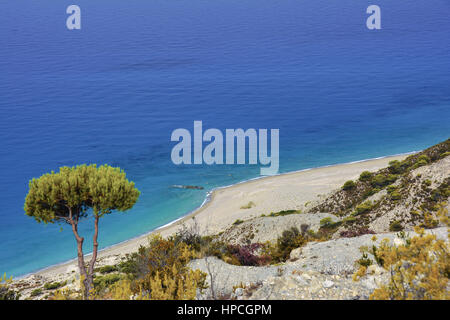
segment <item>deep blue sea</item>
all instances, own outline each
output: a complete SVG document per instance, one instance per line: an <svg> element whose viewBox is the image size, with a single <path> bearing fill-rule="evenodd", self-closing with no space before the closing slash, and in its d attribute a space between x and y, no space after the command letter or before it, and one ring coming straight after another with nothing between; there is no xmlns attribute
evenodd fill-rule
<svg viewBox="0 0 450 320"><path fill-rule="evenodd" d="M122 167L142 192L138 205L128 212L110 215L101 221L99 242L103 248L142 234L172 221L200 206L209 190L259 176L259 166L174 166L170 158L170 133L177 128L193 129L193 120L202 120L204 128L280 128L280 173L419 150L449 138L450 131L450 0L389 1L385 0L213 0L95 0L43 0L37 1L1 0L0 7L0 273L19 276L75 257L75 241L68 226L40 225L24 214L23 205L30 179L65 165L88 163L108 164ZM82 30L66 30L66 7L71 4L80 5L82 12ZM382 12L382 30L367 30L365 9L372 4L380 5ZM87 252L91 250L92 221L84 221L81 226ZM205 190L187 190L170 188L174 184L205 186Z"/></svg>

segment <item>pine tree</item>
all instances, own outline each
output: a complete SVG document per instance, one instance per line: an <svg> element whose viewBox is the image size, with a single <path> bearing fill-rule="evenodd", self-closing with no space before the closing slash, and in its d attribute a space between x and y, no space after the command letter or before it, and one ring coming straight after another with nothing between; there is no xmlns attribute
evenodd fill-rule
<svg viewBox="0 0 450 320"><path fill-rule="evenodd" d="M133 182L129 182L126 178L126 174L119 168L115 168L105 165L99 167L95 165L82 165L74 167L61 167L59 173L52 172L31 180L29 184L29 191L26 197L24 207L26 215L34 218L38 223L66 223L70 225L77 242L78 264L84 290L84 297L88 299L93 286L94 265L96 261L98 249L98 226L100 218L115 211L125 211L133 207L140 194ZM88 217L91 212L94 219L93 255L87 268L84 261L83 246L84 238L78 233L78 225L81 219Z"/></svg>

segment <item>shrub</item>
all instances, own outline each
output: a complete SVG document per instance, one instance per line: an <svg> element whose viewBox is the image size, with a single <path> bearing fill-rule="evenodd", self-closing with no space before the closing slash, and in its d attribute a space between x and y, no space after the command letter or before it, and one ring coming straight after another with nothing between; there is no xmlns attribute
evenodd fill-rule
<svg viewBox="0 0 450 320"><path fill-rule="evenodd" d="M398 176L394 174L388 174L385 179L386 183L386 185L392 184L393 183L397 180Z"/></svg>
<svg viewBox="0 0 450 320"><path fill-rule="evenodd" d="M430 163L431 162L430 158L426 155L422 155L417 158L415 163L412 167L412 169L415 169L419 167L424 166Z"/></svg>
<svg viewBox="0 0 450 320"><path fill-rule="evenodd" d="M388 185L391 184L396 181L397 177L397 175L393 174L383 175L385 174L378 174L372 178L371 183L373 187L383 188Z"/></svg>
<svg viewBox="0 0 450 320"><path fill-rule="evenodd" d="M424 212L423 215L423 222L419 225L423 228L428 229L436 228L438 226L439 222L438 220L434 219L433 214L432 214L428 212Z"/></svg>
<svg viewBox="0 0 450 320"><path fill-rule="evenodd" d="M341 221L346 224L351 224L357 220L354 216L349 216L345 218Z"/></svg>
<svg viewBox="0 0 450 320"><path fill-rule="evenodd" d="M228 244L222 241L212 241L212 240L207 243L202 250L201 254L204 256L214 256L220 259L225 260L228 255L229 257Z"/></svg>
<svg viewBox="0 0 450 320"><path fill-rule="evenodd" d="M127 256L127 259L121 263L121 269L128 273L130 279L117 279L116 283L111 288L113 296L126 296L123 298L128 299L131 292L141 298L152 299L178 299L182 300L189 299L194 299L198 290L203 291L206 287L206 273L197 270L193 271L188 266L188 262L199 255L190 246L183 242L176 242L172 239L163 239L161 236L157 235L149 239L149 246L141 246L137 252Z"/></svg>
<svg viewBox="0 0 450 320"><path fill-rule="evenodd" d="M398 190L398 187L393 185L391 185L387 187L387 192L389 196L390 199L395 201L396 200L400 200L402 196Z"/></svg>
<svg viewBox="0 0 450 320"><path fill-rule="evenodd" d="M396 174L400 174L404 172L407 168L405 164L404 163L397 160L396 160L389 162L389 166L388 169L391 173Z"/></svg>
<svg viewBox="0 0 450 320"><path fill-rule="evenodd" d="M371 182L372 186L377 187L384 187L385 183L385 176L381 174L378 174L372 178Z"/></svg>
<svg viewBox="0 0 450 320"><path fill-rule="evenodd" d="M413 169L419 168L419 167L427 165L427 162L423 160L416 162L413 167Z"/></svg>
<svg viewBox="0 0 450 320"><path fill-rule="evenodd" d="M126 256L126 260L119 264L121 271L129 274L134 278L138 279L143 278L149 274L155 275L157 271L162 271L169 266L177 262L187 263L190 260L191 254L188 254L189 246L182 242L177 243L172 239L163 240L161 236L157 235L150 238L147 246L140 246L138 251Z"/></svg>
<svg viewBox="0 0 450 320"><path fill-rule="evenodd" d="M281 262L286 261L289 257L291 251L306 244L307 240L296 227L293 227L284 231L282 234L277 240L275 245L270 246L265 250L267 254L271 257L273 262Z"/></svg>
<svg viewBox="0 0 450 320"><path fill-rule="evenodd" d="M325 227L330 226L333 222L331 217L327 217L320 220L320 225L321 227Z"/></svg>
<svg viewBox="0 0 450 320"><path fill-rule="evenodd" d="M444 158L450 155L450 152L445 152L441 154L440 157L440 158Z"/></svg>
<svg viewBox="0 0 450 320"><path fill-rule="evenodd" d="M364 192L363 197L364 198L366 198L374 194L378 193L381 189L379 188L372 188L368 189L368 190Z"/></svg>
<svg viewBox="0 0 450 320"><path fill-rule="evenodd" d="M267 216L272 217L284 216L294 214L299 214L302 212L299 210L281 210L283 211L275 212L277 213L272 212Z"/></svg>
<svg viewBox="0 0 450 320"><path fill-rule="evenodd" d="M238 225L243 223L245 221L238 219L232 224L234 225Z"/></svg>
<svg viewBox="0 0 450 320"><path fill-rule="evenodd" d="M239 263L239 265L246 266L258 266L265 265L270 263L271 259L268 255L259 255L255 253L264 246L259 243L253 243L255 244L243 245L245 246L237 245L228 245L228 251Z"/></svg>
<svg viewBox="0 0 450 320"><path fill-rule="evenodd" d="M391 222L390 227L389 225L389 230L393 232L403 231L403 227L400 221L394 220L396 221Z"/></svg>
<svg viewBox="0 0 450 320"><path fill-rule="evenodd" d="M369 299L382 300L450 300L450 295L448 288L448 281L450 274L448 259L449 259L449 240L437 240L436 235L430 234L425 234L424 229L417 227L414 229L418 235L406 241L403 245L395 246L390 244L388 239L383 240L379 246L374 248L378 257L377 263L386 270L389 275L388 283L382 285L374 290ZM449 221L448 212L442 204L438 213L443 223L449 227ZM354 279L365 273L365 267L361 267L355 275Z"/></svg>
<svg viewBox="0 0 450 320"><path fill-rule="evenodd" d="M417 161L423 161L427 163L430 163L431 162L430 158L426 155L420 155L417 159Z"/></svg>
<svg viewBox="0 0 450 320"><path fill-rule="evenodd" d="M189 228L185 225L182 226L173 237L169 238L176 243L182 242L189 246L196 251L200 251L205 242L209 242L209 239L201 237L198 228L198 226L195 221Z"/></svg>
<svg viewBox="0 0 450 320"><path fill-rule="evenodd" d="M160 274L158 271L155 276L149 277L147 280L149 288L148 290L140 286L136 290L136 285L131 279L123 279L118 281L112 285L110 291L105 297L116 300L127 300L131 299L136 300L192 300L196 298L197 290L201 292L206 288L204 284L206 276L207 275L199 270L189 270L185 273L181 274L174 266L173 268L174 274Z"/></svg>
<svg viewBox="0 0 450 320"><path fill-rule="evenodd" d="M110 274L106 275L97 277L94 278L94 288L98 291L100 291L110 286L123 278L123 275L117 274Z"/></svg>
<svg viewBox="0 0 450 320"><path fill-rule="evenodd" d="M360 176L359 179L361 181L370 181L370 180L372 177L372 173L368 171L363 171Z"/></svg>
<svg viewBox="0 0 450 320"><path fill-rule="evenodd" d="M57 282L49 283L45 283L44 288L44 289L49 290L54 290L66 285L67 283L67 281L63 282Z"/></svg>
<svg viewBox="0 0 450 320"><path fill-rule="evenodd" d="M308 224L301 224L300 229L302 235L305 236L303 235L307 234L308 231L310 227Z"/></svg>
<svg viewBox="0 0 450 320"><path fill-rule="evenodd" d="M356 207L354 212L353 214L354 216L366 213L370 211L373 207L373 205L371 201L367 201L361 204Z"/></svg>
<svg viewBox="0 0 450 320"><path fill-rule="evenodd" d="M351 180L349 180L345 182L342 188L342 189L346 191L354 189L356 186L355 182Z"/></svg>
<svg viewBox="0 0 450 320"><path fill-rule="evenodd" d="M356 261L358 265L359 265L366 268L373 264L373 261L368 257L367 253L363 253L362 257L358 260Z"/></svg>
<svg viewBox="0 0 450 320"><path fill-rule="evenodd" d="M149 297L153 300L195 300L197 293L197 289L201 292L208 287L205 285L206 273L199 270L194 271L189 269L180 272L174 266L172 274L163 274L157 273L154 277L150 277L147 282L150 284Z"/></svg>
<svg viewBox="0 0 450 320"><path fill-rule="evenodd" d="M390 194L398 189L398 187L393 185L389 185L387 188L387 193Z"/></svg>
<svg viewBox="0 0 450 320"><path fill-rule="evenodd" d="M401 198L401 194L397 191L395 191L390 194L390 199L396 201L396 200L400 200Z"/></svg>
<svg viewBox="0 0 450 320"><path fill-rule="evenodd" d="M118 271L118 267L113 265L106 265L95 269L95 271L103 274L107 274L113 272Z"/></svg>
<svg viewBox="0 0 450 320"><path fill-rule="evenodd" d="M397 200L401 199L401 195L398 190L398 187L393 185L389 185L387 188L387 192L391 200Z"/></svg>
<svg viewBox="0 0 450 320"><path fill-rule="evenodd" d="M41 295L43 292L42 288L39 288L32 290L30 294L31 297L35 297Z"/></svg>
<svg viewBox="0 0 450 320"><path fill-rule="evenodd" d="M321 228L327 228L329 229L334 228L340 225L342 223L340 222L334 222L331 217L327 217L320 220L320 224Z"/></svg>
<svg viewBox="0 0 450 320"><path fill-rule="evenodd" d="M20 296L20 295L13 290L11 290L9 286L12 281L12 278L7 278L5 273L3 276L0 276L0 300L18 300Z"/></svg>

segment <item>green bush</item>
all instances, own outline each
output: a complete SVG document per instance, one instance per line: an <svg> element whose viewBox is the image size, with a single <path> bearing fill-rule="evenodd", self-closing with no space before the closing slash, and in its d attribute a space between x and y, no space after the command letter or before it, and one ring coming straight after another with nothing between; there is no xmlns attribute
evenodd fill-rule
<svg viewBox="0 0 450 320"><path fill-rule="evenodd" d="M373 187L383 188L384 187L396 181L397 177L397 175L393 174L384 175L382 174L378 174L372 178L371 183Z"/></svg>
<svg viewBox="0 0 450 320"><path fill-rule="evenodd" d="M426 161L424 162L429 163L431 162L430 158L426 155L422 155L418 157L417 160L420 161Z"/></svg>
<svg viewBox="0 0 450 320"><path fill-rule="evenodd" d="M320 220L320 226L323 228L327 228L329 229L334 228L340 225L341 224L340 220L339 222L334 222L331 217L327 217Z"/></svg>
<svg viewBox="0 0 450 320"><path fill-rule="evenodd" d="M394 192L390 193L390 199L393 200L400 200L401 198L401 194L397 191L392 191Z"/></svg>
<svg viewBox="0 0 450 320"><path fill-rule="evenodd" d="M347 191L350 190L354 189L356 186L355 182L351 180L349 180L345 182L342 188L342 189Z"/></svg>
<svg viewBox="0 0 450 320"><path fill-rule="evenodd" d="M228 244L222 241L210 241L206 246L205 244L204 253L202 253L206 256L213 256L223 260L225 260L225 258L229 253L228 248Z"/></svg>
<svg viewBox="0 0 450 320"><path fill-rule="evenodd" d="M412 168L415 169L420 167L423 166L427 165L427 162L423 160L416 162Z"/></svg>
<svg viewBox="0 0 450 320"><path fill-rule="evenodd" d="M371 201L367 201L361 204L356 207L354 212L353 215L358 215L366 213L370 211L373 207L373 205Z"/></svg>
<svg viewBox="0 0 450 320"><path fill-rule="evenodd" d="M284 210L275 213L273 212L268 215L268 217L273 217L284 216L294 214L298 214L302 212L299 210Z"/></svg>
<svg viewBox="0 0 450 320"><path fill-rule="evenodd" d="M31 293L30 296L33 297L35 297L41 295L43 292L44 291L40 288L36 288L38 289L34 289Z"/></svg>
<svg viewBox="0 0 450 320"><path fill-rule="evenodd" d="M276 244L270 246L266 248L264 254L270 256L272 261L277 262L282 262L286 261L289 257L292 250L302 246L306 244L307 240L296 227L293 227L284 231L280 237L278 237Z"/></svg>
<svg viewBox="0 0 450 320"><path fill-rule="evenodd" d="M396 221L391 222L389 229L391 231L395 232L402 231L403 229L403 227L400 221L394 220Z"/></svg>
<svg viewBox="0 0 450 320"><path fill-rule="evenodd" d="M245 221L238 219L232 224L234 225L238 225L243 223Z"/></svg>
<svg viewBox="0 0 450 320"><path fill-rule="evenodd" d="M95 271L103 274L107 274L113 272L118 271L118 267L113 265L106 265L95 269Z"/></svg>
<svg viewBox="0 0 450 320"><path fill-rule="evenodd" d="M381 174L378 174L372 178L371 182L372 186L377 187L384 187L385 183L385 176Z"/></svg>
<svg viewBox="0 0 450 320"><path fill-rule="evenodd" d="M367 253L365 252L363 252L362 257L358 260L355 262L359 265L367 268L368 267L373 264L373 261L369 258Z"/></svg>
<svg viewBox="0 0 450 320"><path fill-rule="evenodd" d="M450 155L450 152L445 152L441 154L440 157L440 158L444 158Z"/></svg>
<svg viewBox="0 0 450 320"><path fill-rule="evenodd" d="M387 188L387 193L390 194L395 191L397 191L398 187L393 185L389 185Z"/></svg>
<svg viewBox="0 0 450 320"><path fill-rule="evenodd" d="M359 179L361 181L370 181L370 180L372 177L372 173L368 171L363 171L360 176Z"/></svg>
<svg viewBox="0 0 450 320"><path fill-rule="evenodd" d="M44 288L44 289L49 290L54 290L64 286L67 284L67 281L63 282L57 282L49 283L45 283Z"/></svg>
<svg viewBox="0 0 450 320"><path fill-rule="evenodd" d="M96 277L94 279L94 288L98 291L100 291L110 286L120 280L124 278L124 276L119 274L108 274L108 275Z"/></svg>
<svg viewBox="0 0 450 320"><path fill-rule="evenodd" d="M368 189L368 190L364 192L363 197L364 198L370 197L371 196L377 193L382 189L379 188L372 188Z"/></svg>
<svg viewBox="0 0 450 320"><path fill-rule="evenodd" d="M350 224L357 220L354 216L349 216L345 218L342 221L343 223Z"/></svg>
<svg viewBox="0 0 450 320"><path fill-rule="evenodd" d="M388 193L391 200L397 200L401 199L401 195L399 191L398 192L398 187L393 185L389 185L387 188L387 193Z"/></svg>
<svg viewBox="0 0 450 320"><path fill-rule="evenodd" d="M388 169L391 173L396 174L400 174L405 172L407 168L405 164L397 160L395 160L390 162L389 161L389 165Z"/></svg>
<svg viewBox="0 0 450 320"><path fill-rule="evenodd" d="M422 155L418 157L415 163L412 167L412 169L415 169L419 167L424 166L430 163L431 162L430 158L426 155Z"/></svg>
<svg viewBox="0 0 450 320"><path fill-rule="evenodd" d="M320 220L320 226L322 227L326 227L332 224L333 222L331 217L327 217Z"/></svg>

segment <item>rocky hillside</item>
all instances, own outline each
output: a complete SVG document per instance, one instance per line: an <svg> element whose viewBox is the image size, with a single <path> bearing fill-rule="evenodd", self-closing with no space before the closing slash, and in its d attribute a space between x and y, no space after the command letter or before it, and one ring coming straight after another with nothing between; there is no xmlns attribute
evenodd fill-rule
<svg viewBox="0 0 450 320"><path fill-rule="evenodd" d="M275 265L258 267L230 265L219 259L212 257L196 260L190 263L191 269L199 269L209 274L209 279L213 279L212 286L214 293L209 289L203 295L199 295L199 299L223 298L246 299L367 299L373 290L380 284L386 281L387 275L383 269L375 265L370 267L368 275L358 282L353 281L352 276L358 267L356 261L361 258L361 246L379 245L382 239L388 239L395 243L404 243L404 239L400 238L396 232L381 234L376 241L372 241L372 235L366 235L350 238L343 238L320 242L310 242L305 246L292 251L290 259L286 263ZM427 232L436 234L439 239L447 239L447 228L436 228ZM414 236L414 232L410 232L408 236Z"/></svg>
<svg viewBox="0 0 450 320"><path fill-rule="evenodd" d="M326 198L308 210L309 214L323 212L330 213L342 219L343 223L337 231L338 235L345 236L358 235L371 230L377 233L391 231L410 230L416 225L420 225L426 228L433 228L439 226L435 214L438 209L438 204L442 202L448 202L450 195L450 139L409 157L402 161L392 161L388 167L375 172L363 172L357 181L348 181L338 190L326 196Z"/></svg>
<svg viewBox="0 0 450 320"><path fill-rule="evenodd" d="M297 210L287 210L242 221L238 220L223 232L219 234L219 240L234 244L240 244L259 243L273 240L280 236L284 230L295 227L300 230L303 226L314 232L327 229L329 237L336 239L342 237L354 237L359 235L410 230L417 225L427 228L435 228L440 225L435 215L439 208L438 203L449 202L450 192L450 140L446 141L407 158L403 161L392 162L389 167L375 172L363 172L357 181L346 182L346 186L334 191L327 195L321 195L320 199L313 204L303 204L307 209L303 211ZM330 220L327 227L321 225L325 218Z"/></svg>
<svg viewBox="0 0 450 320"><path fill-rule="evenodd" d="M293 227L295 227L299 230L307 226L309 230L316 232L320 229L320 221L325 218L330 218L337 219L333 215L328 213L305 214L300 211L292 210L290 211L283 211L243 221L238 221L221 233L218 238L221 241L232 244L246 245L252 243L262 243L276 239L282 235L283 231Z"/></svg>
<svg viewBox="0 0 450 320"><path fill-rule="evenodd" d="M192 268L198 268L210 274L214 293L209 291L198 298L222 297L238 299L367 299L373 290L387 281L388 276L383 269L376 265L370 266L368 274L358 282L353 281L352 276L358 268L357 260L362 257L361 248L379 244L381 239L390 239L394 244L405 243L405 237L414 236L413 226L421 226L444 241L448 238L447 229L441 224L436 216L440 204L447 203L447 210L450 196L450 139L444 142L408 157L404 160L391 162L388 167L375 172L363 172L357 181L348 181L341 188L321 197L314 204L303 204L310 209L301 212L297 210L288 210L244 221L239 221L219 235L219 240L242 245L276 240L286 230L292 227L305 230L314 235L321 234L317 241L310 241L305 246L292 250L289 261L275 265L265 266L237 266L228 264L221 260L209 257L192 262ZM377 241L372 240L373 234L377 234ZM401 238L399 232L405 232ZM375 258L369 254L369 259Z"/></svg>

